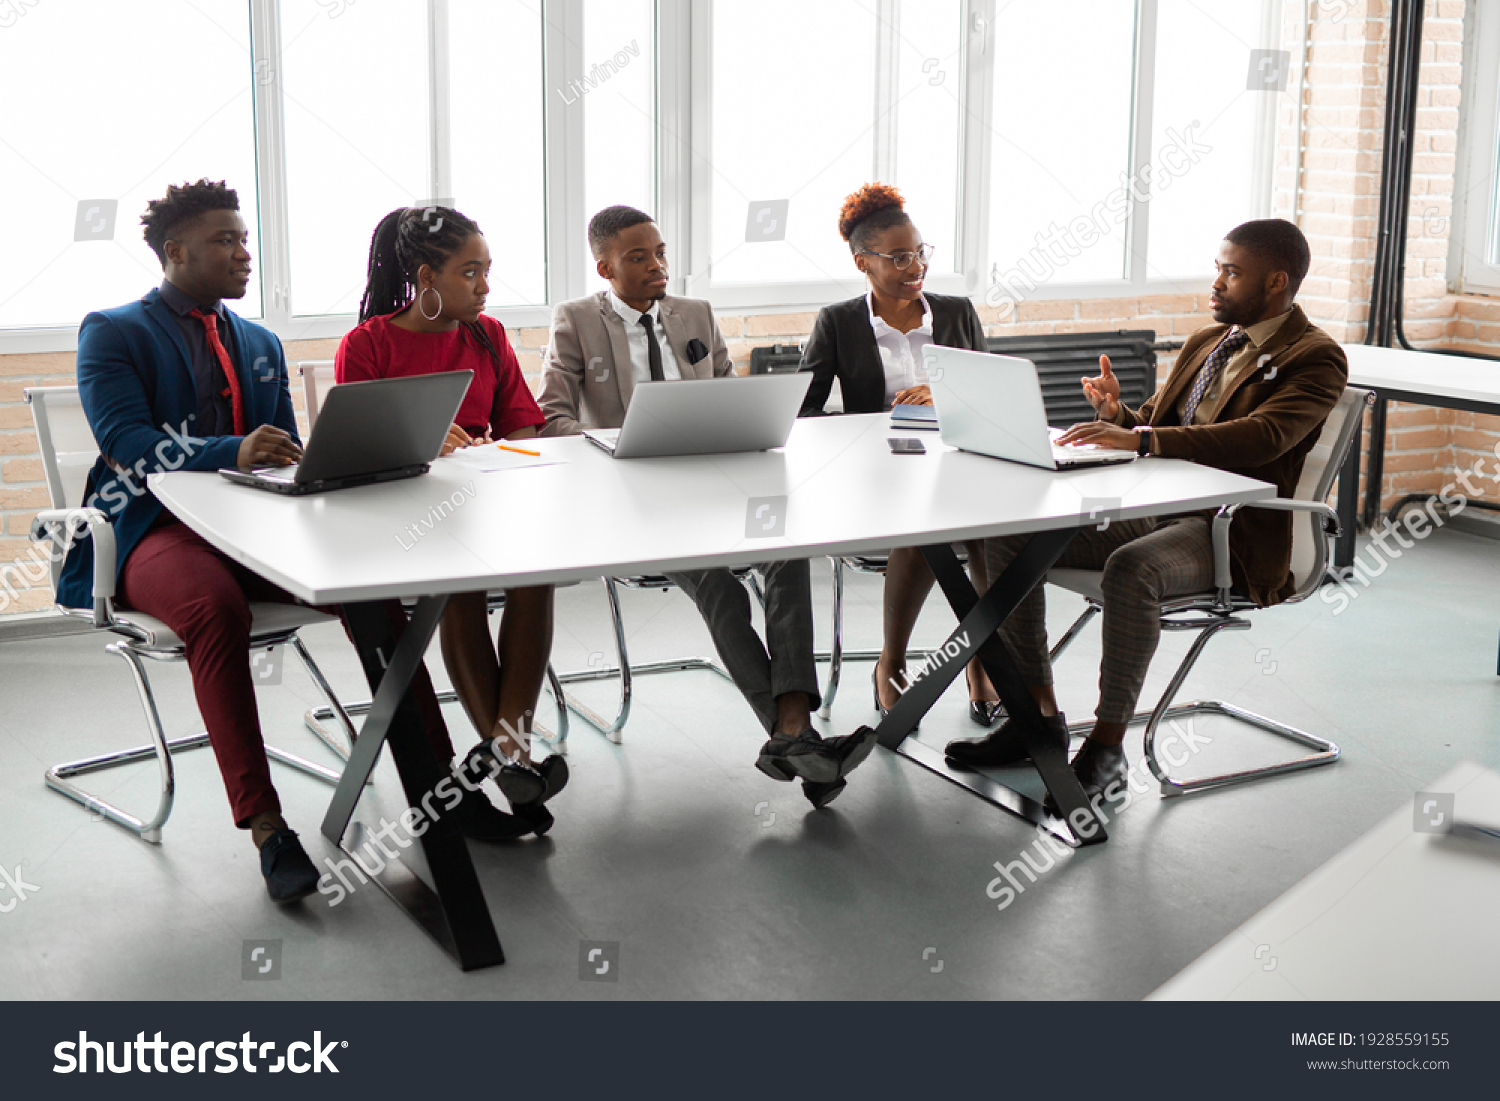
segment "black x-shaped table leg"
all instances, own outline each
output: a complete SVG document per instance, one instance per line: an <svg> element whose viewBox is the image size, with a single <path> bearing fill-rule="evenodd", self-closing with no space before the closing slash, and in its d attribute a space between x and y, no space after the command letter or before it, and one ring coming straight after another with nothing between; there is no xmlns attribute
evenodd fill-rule
<svg viewBox="0 0 1500 1101"><path fill-rule="evenodd" d="M880 744L1071 844L1090 845L1107 840L1102 821L1089 804L1063 750L1043 734L1041 712L996 632L1002 622L1051 568L1076 533L1076 528L1035 533L982 597L977 594L950 544L922 546L922 552L960 623L941 651L942 663L933 662L904 693L876 731ZM1010 716L1023 729L1034 766L1066 820L1083 824L1092 819L1096 829L1072 831L1066 822L1053 817L1036 801L979 773L952 767L941 753L907 736L976 653Z"/></svg>
<svg viewBox="0 0 1500 1101"><path fill-rule="evenodd" d="M388 744L409 806L415 809L445 779L456 784L432 750L421 712L409 687L447 604L447 596L421 598L398 644L383 605L378 602L344 605L343 612L373 694L372 705L321 827L324 836L352 856L343 843L358 800L384 744ZM382 890L414 920L466 971L503 963L505 958L464 839L451 814L432 819L422 812L428 828L417 838L434 882L431 888L398 860L386 858L384 870L373 877Z"/></svg>

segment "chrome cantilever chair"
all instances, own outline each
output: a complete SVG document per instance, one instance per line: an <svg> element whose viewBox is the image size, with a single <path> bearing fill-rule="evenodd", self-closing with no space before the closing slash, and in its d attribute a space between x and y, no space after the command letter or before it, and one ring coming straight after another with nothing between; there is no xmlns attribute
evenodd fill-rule
<svg viewBox="0 0 1500 1101"><path fill-rule="evenodd" d="M82 502L88 472L100 453L80 404L77 387L28 388L23 392L32 412L52 508L39 513L32 527L32 540L49 542L50 582L55 593L67 544L86 527L94 544L94 609L57 608L62 614L91 620L95 628L119 636L105 650L122 658L132 671L153 743L54 766L44 772L47 786L153 843L161 843L161 830L170 815L175 797L174 753L209 744L207 732L171 739L166 738L143 661L178 662L186 660L182 641L159 620L136 611L116 611L113 602L116 576L114 531L101 510L68 505L69 501ZM337 618L303 606L274 603L252 603L251 652L289 645L297 653L320 692L329 702L330 717L338 716L345 740L316 731L340 758L347 760L356 733L334 692L297 633L305 626L338 622ZM157 807L149 817L137 817L71 782L73 777L154 758L160 767L161 791ZM267 744L267 756L333 785L338 784L340 773Z"/></svg>
<svg viewBox="0 0 1500 1101"><path fill-rule="evenodd" d="M335 360L307 360L296 363L297 374L301 377L309 430L315 425L320 408L322 395L336 383ZM557 702L557 730L553 738L543 738L538 732L538 739L560 753L566 753L566 741L569 731L568 711L559 679L549 662L547 672L549 685ZM327 704L307 710L303 720L310 730L326 741L330 736L324 724L335 718L334 708ZM366 699L346 704L343 710L349 716L368 714L373 701ZM505 592L500 590L489 594L487 603L490 613L504 608ZM439 704L459 702L456 691L450 690L436 693Z"/></svg>
<svg viewBox="0 0 1500 1101"><path fill-rule="evenodd" d="M1241 614L1259 609L1254 602L1233 593L1228 550L1230 526L1240 508L1270 508L1293 513L1292 573L1297 590L1284 604L1304 601L1320 586L1329 563L1329 537L1340 531L1336 511L1325 502L1373 393L1348 387L1330 413L1320 438L1308 455L1294 497L1221 507L1213 522L1215 591L1180 597L1162 604L1162 629L1200 631L1154 709L1137 713L1130 722L1145 722L1144 757L1164 796L1175 796L1202 789L1219 787L1332 763L1341 753L1334 742L1219 700L1201 700L1173 706L1173 700L1210 639L1224 630L1248 630L1252 623ZM1226 716L1316 751L1288 761L1227 773L1188 779L1173 778L1155 755L1155 735L1163 721L1199 714ZM1086 623L1103 610L1102 572L1057 567L1048 573L1048 582L1083 596L1088 605L1052 651L1054 660L1076 637ZM1087 734L1091 721L1071 725L1071 734Z"/></svg>

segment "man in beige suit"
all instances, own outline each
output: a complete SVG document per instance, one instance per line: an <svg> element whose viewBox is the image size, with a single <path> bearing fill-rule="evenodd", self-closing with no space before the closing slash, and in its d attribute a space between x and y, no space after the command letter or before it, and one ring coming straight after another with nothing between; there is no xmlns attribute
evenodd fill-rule
<svg viewBox="0 0 1500 1101"><path fill-rule="evenodd" d="M586 428L619 428L636 387L658 381L719 378L732 374L732 364L709 302L667 296L668 272L665 244L652 218L632 207L614 206L597 213L589 224L588 237L599 273L610 289L556 306L545 362L540 406L547 419L542 435L572 435ZM801 559L757 565L764 580L766 643L755 633L746 587L727 569L696 570L667 575L699 606L724 665L770 735L761 749L756 767L777 781L803 780L803 791L816 808L829 804L845 786L845 776L868 756L874 744L874 731L823 740L812 727L811 713L820 703L814 658L809 564Z"/></svg>

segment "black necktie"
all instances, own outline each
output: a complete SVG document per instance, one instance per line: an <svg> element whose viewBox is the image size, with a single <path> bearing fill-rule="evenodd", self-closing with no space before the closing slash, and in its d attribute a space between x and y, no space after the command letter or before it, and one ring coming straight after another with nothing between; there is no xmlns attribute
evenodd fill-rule
<svg viewBox="0 0 1500 1101"><path fill-rule="evenodd" d="M654 329L651 316L643 313L639 320L639 324L644 328L647 341L649 368L651 381L664 381L664 372L661 351Z"/></svg>

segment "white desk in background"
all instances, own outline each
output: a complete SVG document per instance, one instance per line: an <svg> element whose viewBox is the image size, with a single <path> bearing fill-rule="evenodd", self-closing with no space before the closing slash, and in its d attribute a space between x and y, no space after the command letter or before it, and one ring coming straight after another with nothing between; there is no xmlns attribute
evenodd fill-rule
<svg viewBox="0 0 1500 1101"><path fill-rule="evenodd" d="M225 553L310 604L342 604L375 700L323 826L325 836L340 845L381 744L387 740L411 806L442 777L407 689L451 593L618 576L922 546L960 623L951 640L960 654L917 680L878 729L881 743L1030 822L1066 831L1033 800L975 773L950 771L937 752L903 739L977 651L1012 716L1040 723L1038 711L993 630L1048 569L1081 525L1173 513L1274 497L1273 486L1210 468L1164 458L1059 474L951 450L932 438L923 457L889 453L886 414L802 419L781 451L715 456L614 460L580 437L526 441L554 463L492 474L440 460L425 477L306 497L284 497L228 483L217 475L180 472L151 477L151 490L184 522ZM421 837L435 892L397 864L380 885L467 969L502 962L503 955L463 840L444 819ZM951 550L954 541L1033 532L1032 542L980 600ZM1065 814L1088 806L1061 750L1038 751L1037 769ZM419 597L409 627L397 645L377 601ZM410 526L430 518L443 500L451 505L414 540ZM1101 827L1086 844L1105 840Z"/></svg>
<svg viewBox="0 0 1500 1101"><path fill-rule="evenodd" d="M1360 519L1367 530L1378 520L1383 466L1386 406L1388 400L1490 414L1500 414L1500 362L1475 357L1363 345L1343 344L1349 367L1349 384L1374 391L1377 399L1373 414L1364 509ZM1346 568L1352 565L1361 450L1356 439L1339 485L1339 509L1343 533L1335 554L1335 567Z"/></svg>
<svg viewBox="0 0 1500 1101"><path fill-rule="evenodd" d="M1333 564L1337 571L1353 567L1357 518L1368 531L1379 519L1383 470L1386 406L1388 399L1500 416L1500 362L1468 356L1350 344L1343 346L1349 365L1349 384L1374 391L1376 400L1372 415L1366 490L1362 513L1357 508L1361 453L1358 438L1352 444L1339 480L1338 503L1341 531L1335 549ZM1496 673L1500 676L1500 656Z"/></svg>
<svg viewBox="0 0 1500 1101"><path fill-rule="evenodd" d="M1453 795L1454 807L1426 806L1426 796L1408 802L1150 995L1152 1000L1494 1000L1500 992L1500 945L1494 933L1500 911L1500 844L1459 840L1440 833L1418 832L1417 821L1441 830L1455 813L1458 819L1500 826L1500 775L1467 761L1424 788L1424 793ZM1386 1058L1412 1055L1412 1050L1361 1047L1359 1057ZM1309 1049L1309 1057L1333 1057L1331 1050ZM1356 1054L1339 1048L1338 1058Z"/></svg>

